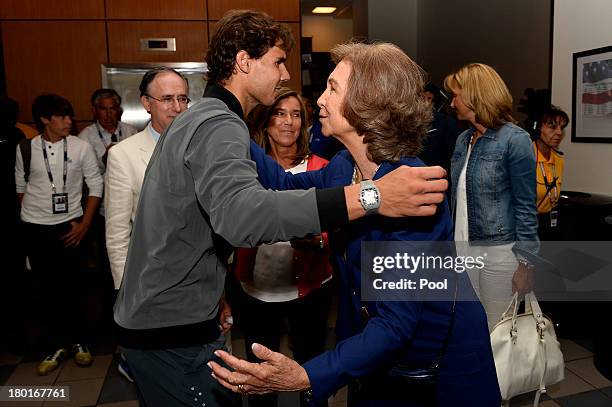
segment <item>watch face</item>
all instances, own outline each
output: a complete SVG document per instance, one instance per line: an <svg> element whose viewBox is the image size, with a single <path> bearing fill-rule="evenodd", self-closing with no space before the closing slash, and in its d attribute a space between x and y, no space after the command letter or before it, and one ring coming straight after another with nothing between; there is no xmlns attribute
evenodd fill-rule
<svg viewBox="0 0 612 407"><path fill-rule="evenodd" d="M368 189L370 190L366 190L362 191L362 199L364 204L368 206L376 205L378 202L378 194L377 190L373 189Z"/></svg>

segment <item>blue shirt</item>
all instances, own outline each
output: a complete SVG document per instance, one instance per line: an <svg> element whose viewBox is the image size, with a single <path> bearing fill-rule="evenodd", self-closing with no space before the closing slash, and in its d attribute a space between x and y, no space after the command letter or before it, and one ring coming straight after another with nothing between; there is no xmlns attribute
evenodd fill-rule
<svg viewBox="0 0 612 407"><path fill-rule="evenodd" d="M148 129L155 143L157 143L159 140L161 134L156 131L153 127L150 121L147 126Z"/></svg>

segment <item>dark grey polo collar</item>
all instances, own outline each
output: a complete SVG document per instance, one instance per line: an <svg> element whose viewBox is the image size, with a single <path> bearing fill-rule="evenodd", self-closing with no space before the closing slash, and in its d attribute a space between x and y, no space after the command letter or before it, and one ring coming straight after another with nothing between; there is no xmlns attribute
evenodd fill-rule
<svg viewBox="0 0 612 407"><path fill-rule="evenodd" d="M244 121L244 118L241 104L240 103L233 93L228 90L222 86L214 83L210 83L206 86L203 97L207 97L216 98L220 100L226 104L231 111L235 113Z"/></svg>

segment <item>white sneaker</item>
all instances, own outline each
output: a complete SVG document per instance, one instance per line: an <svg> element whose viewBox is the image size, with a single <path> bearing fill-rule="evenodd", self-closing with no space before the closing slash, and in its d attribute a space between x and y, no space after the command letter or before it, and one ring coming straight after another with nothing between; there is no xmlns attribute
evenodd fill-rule
<svg viewBox="0 0 612 407"><path fill-rule="evenodd" d="M132 378L130 370L126 360L125 359L123 355L124 354L121 354L121 358L120 360L117 368L119 372L124 378L132 383L134 383L134 379Z"/></svg>

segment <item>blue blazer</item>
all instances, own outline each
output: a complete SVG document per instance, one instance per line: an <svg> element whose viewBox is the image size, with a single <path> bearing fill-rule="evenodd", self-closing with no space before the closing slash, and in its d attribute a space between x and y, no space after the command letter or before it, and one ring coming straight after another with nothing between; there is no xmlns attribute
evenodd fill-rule
<svg viewBox="0 0 612 407"><path fill-rule="evenodd" d="M382 301L362 302L360 293L361 281L361 243L367 241L452 241L453 227L447 203L432 217L392 219L379 216L368 217L352 222L342 229L343 244L334 255L341 283L337 328L338 343L335 348L312 359L304 364L313 390L314 403L324 401L337 390L356 378L385 374L391 367L399 363L408 365L427 367L436 358L448 333L451 317L450 301ZM445 356L440 365L438 380L438 402L440 406L500 406L501 398L491 349L485 311L478 301L456 301L454 327ZM295 175L288 174L257 145L251 143L251 157L256 163L260 181L265 187L279 190L335 187L350 185L355 162L347 151L339 152L324 169ZM408 157L395 164L383 162L374 178L379 178L401 165L424 166L420 158ZM459 275L460 290L472 290L467 275L463 273ZM364 324L361 309L365 305L371 318Z"/></svg>

